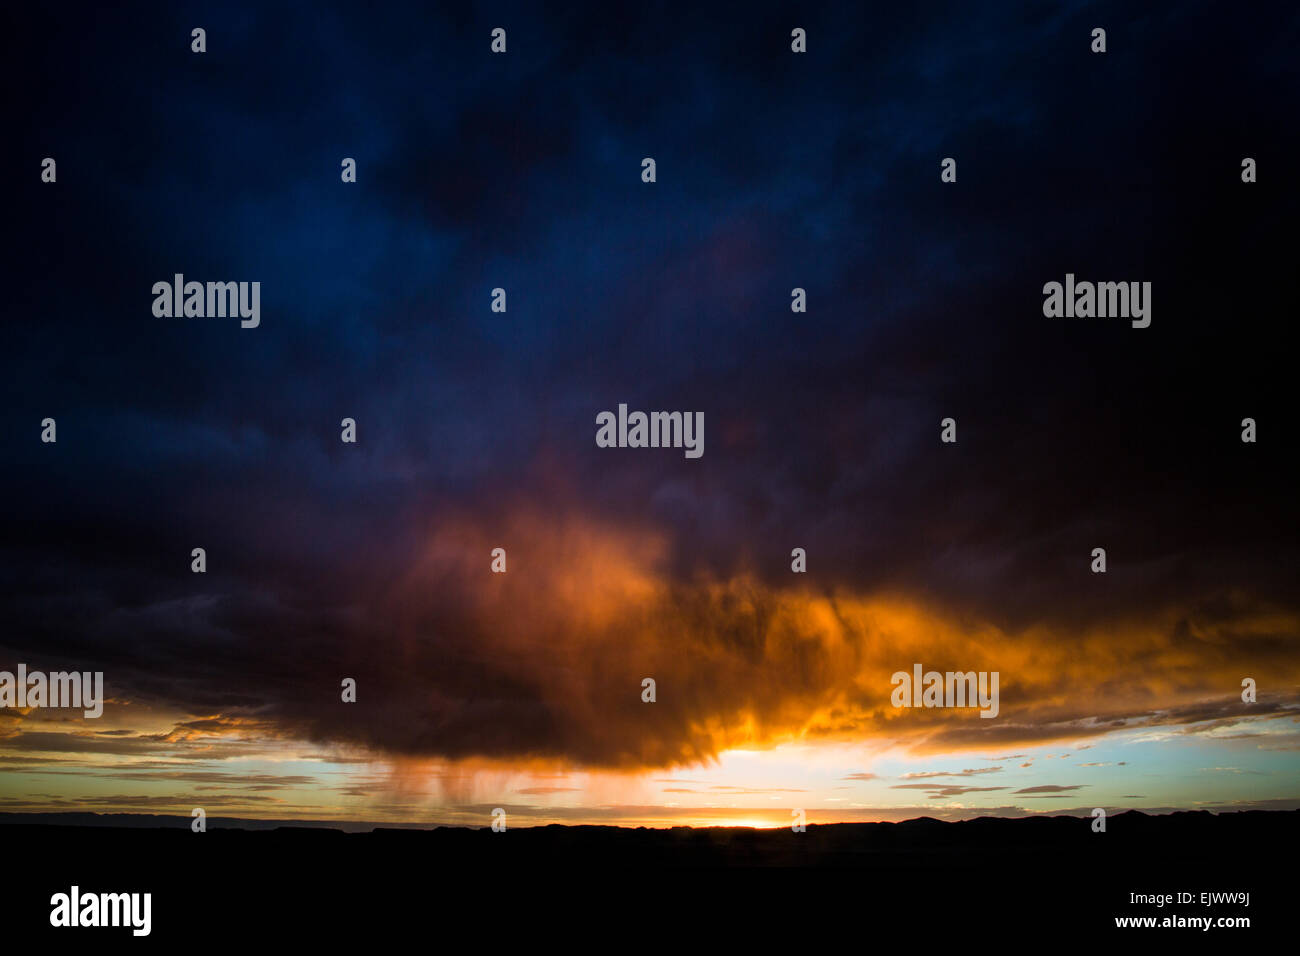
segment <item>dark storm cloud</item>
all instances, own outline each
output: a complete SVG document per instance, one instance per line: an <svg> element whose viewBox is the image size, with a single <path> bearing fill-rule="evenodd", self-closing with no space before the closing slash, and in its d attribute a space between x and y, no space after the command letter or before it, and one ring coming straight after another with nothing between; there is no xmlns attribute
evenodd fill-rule
<svg viewBox="0 0 1300 956"><path fill-rule="evenodd" d="M901 594L1014 635L1044 626L1069 643L1084 629L1159 611L1160 638L1120 653L1126 666L1168 675L1180 698L1169 708L1081 661L1104 706L1048 715L936 731L935 741L1032 742L1125 726L1139 714L1238 721L1184 700L1221 673L1284 674L1295 636L1297 536L1289 353L1280 347L1296 195L1281 170L1296 152L1290 12L1262 11L1250 22L1217 8L1133 12L1123 6L824 10L806 15L813 54L791 57L787 10L618 9L576 16L530 10L314 10L256 6L225 12L177 6L146 17L96 11L63 20L23 8L10 31L28 42L8 85L22 89L9 159L15 234L0 465L7 531L0 559L5 658L105 670L113 693L165 702L194 715L407 753L568 757L598 763L672 762L710 755L738 714L757 715L759 734L808 720L844 667L862 667L878 635L846 616L850 652L800 640L805 628L768 617L810 604L784 594L790 546L807 547L815 586L840 595ZM705 411L708 443L702 460L594 448L594 414L619 403ZM1154 281L1153 327L1042 318L1041 285L1065 275ZM149 287L170 275L263 282L263 326L151 316ZM552 601L526 594L540 579L516 576L607 543L620 557L609 611L582 621L593 586ZM872 692L813 733L880 730ZM669 681L651 720L629 692L649 665ZM1077 692L1079 671L1034 674L1033 700ZM486 581L487 546L510 549L509 584ZM1093 21L1107 23L1111 53L1086 52ZM510 54L487 54L488 29L509 27ZM1261 183L1239 183L1241 155L1260 157ZM344 675L362 688L354 711L337 704ZM1261 443L1241 445L1238 420L1259 417ZM36 182L44 155L59 159L58 186ZM210 53L188 53L189 27L208 29ZM1106 546L1110 573L1088 574L1088 552ZM959 444L939 444L938 421L957 417ZM36 441L45 415L59 419L58 445ZM958 184L938 183L941 157L958 158ZM341 157L358 158L358 184L338 182ZM358 420L358 445L337 441L343 416ZM808 315L789 312L791 287L808 289ZM659 160L659 183L639 182L641 157ZM194 546L208 549L207 576L188 573ZM508 289L508 313L487 311L493 287ZM658 535L663 549L641 556L636 541ZM533 514L580 515L539 529ZM654 599L640 600L639 574L654 577ZM636 614L686 629L672 638ZM711 593L698 577L743 583ZM492 600L535 612L518 621Z"/></svg>

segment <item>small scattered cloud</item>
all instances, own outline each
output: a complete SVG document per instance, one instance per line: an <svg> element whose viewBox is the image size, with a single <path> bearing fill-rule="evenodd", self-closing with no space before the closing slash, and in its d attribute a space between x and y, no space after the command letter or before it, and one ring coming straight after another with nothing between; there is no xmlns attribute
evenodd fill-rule
<svg viewBox="0 0 1300 956"><path fill-rule="evenodd" d="M965 777L1002 771L1001 765L989 768L969 768L958 771L910 772L902 775L899 779L925 779L941 777Z"/></svg>

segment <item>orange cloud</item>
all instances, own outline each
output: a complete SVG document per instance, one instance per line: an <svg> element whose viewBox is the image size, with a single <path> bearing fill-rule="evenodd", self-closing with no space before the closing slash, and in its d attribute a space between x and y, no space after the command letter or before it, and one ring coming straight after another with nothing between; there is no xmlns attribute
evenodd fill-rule
<svg viewBox="0 0 1300 956"><path fill-rule="evenodd" d="M391 755L541 767L635 769L705 763L723 750L793 741L874 741L923 753L1083 739L1118 729L1166 723L1230 725L1253 717L1292 714L1300 665L1277 635L1296 632L1297 618L1234 594L1211 613L1179 606L1073 630L1045 622L1014 632L895 593L858 593L843 587L817 589L814 578L794 575L781 587L742 570L726 578L671 569L669 543L652 529L608 525L572 515L521 510L489 524L458 516L441 521L420 561L375 600L364 648L337 646L329 671L353 674L358 653L368 656L358 704L283 711L272 718L316 740L357 744ZM982 720L975 709L893 708L890 675L916 662L928 670L995 671L1001 674L999 718ZM1240 678L1252 675L1266 691L1254 706L1239 700ZM489 554L495 546L508 550L508 573L489 572ZM641 701L642 679L656 681L656 702Z"/></svg>

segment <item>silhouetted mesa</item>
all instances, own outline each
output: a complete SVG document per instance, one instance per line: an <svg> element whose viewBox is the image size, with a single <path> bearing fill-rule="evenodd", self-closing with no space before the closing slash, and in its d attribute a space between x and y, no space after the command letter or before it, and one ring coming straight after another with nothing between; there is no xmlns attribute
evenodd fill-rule
<svg viewBox="0 0 1300 956"><path fill-rule="evenodd" d="M1131 894L1244 890L1251 893L1252 926L1281 925L1286 909L1283 856L1300 838L1300 811L1184 812L1153 816L1131 810L1111 816L1103 835L1081 817L983 818L953 823L924 818L898 823L809 825L806 832L723 827L659 829L553 825L494 833L488 828L376 829L349 833L320 824L308 825L210 819L208 833L192 833L187 818L47 814L41 820L72 817L87 825L32 823L26 815L0 814L0 841L23 871L4 898L2 917L8 939L49 931L50 897L75 883L84 889L153 892L153 939L244 939L255 927L266 926L297 939L333 938L382 926L415 930L431 918L494 922L495 939L565 917L599 933L685 932L694 912L782 914L777 927L760 918L728 931L767 940L788 932L796 943L815 916L874 934L918 920L973 919L1064 934L1117 933L1113 917L1127 915L1222 915L1199 906L1156 909L1131 905Z"/></svg>

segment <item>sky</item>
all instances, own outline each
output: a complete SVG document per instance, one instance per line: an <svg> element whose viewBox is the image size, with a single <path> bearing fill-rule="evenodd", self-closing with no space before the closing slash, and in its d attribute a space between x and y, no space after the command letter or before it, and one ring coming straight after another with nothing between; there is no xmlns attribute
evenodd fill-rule
<svg viewBox="0 0 1300 956"><path fill-rule="evenodd" d="M0 490L0 669L103 671L108 703L97 721L65 709L0 708L0 811L171 812L282 819L485 825L499 806L518 823L787 825L795 809L820 822L1124 809L1300 807L1300 548L1290 319L1293 309L1298 14L1275 6L1081 4L725 6L644 4L550 10L534 5L180 5L72 12L14 11L9 191ZM1043 286L1070 273L1089 281L1151 281L1151 323L1044 317ZM1000 712L893 707L890 676L913 667L1000 674ZM705 452L597 447L596 415L618 408L703 412ZM154 316L152 286L178 273L200 281L260 281L262 321ZM792 28L807 30L808 53L790 52ZM1242 157L1257 159L1258 182L1241 182ZM41 158L57 159L57 182L40 181ZM191 28L206 29L207 53L191 53ZM490 52L492 28L507 30L507 53ZM957 159L957 182L940 181L942 158ZM1107 53L1089 51L1096 26L1107 29ZM355 419L358 441L340 442L341 419ZM1258 441L1241 442L1242 418L1257 420ZM39 440L45 417L57 420L57 443ZM939 441L943 418L956 420L957 442ZM807 312L791 311L791 289L806 289Z"/></svg>

